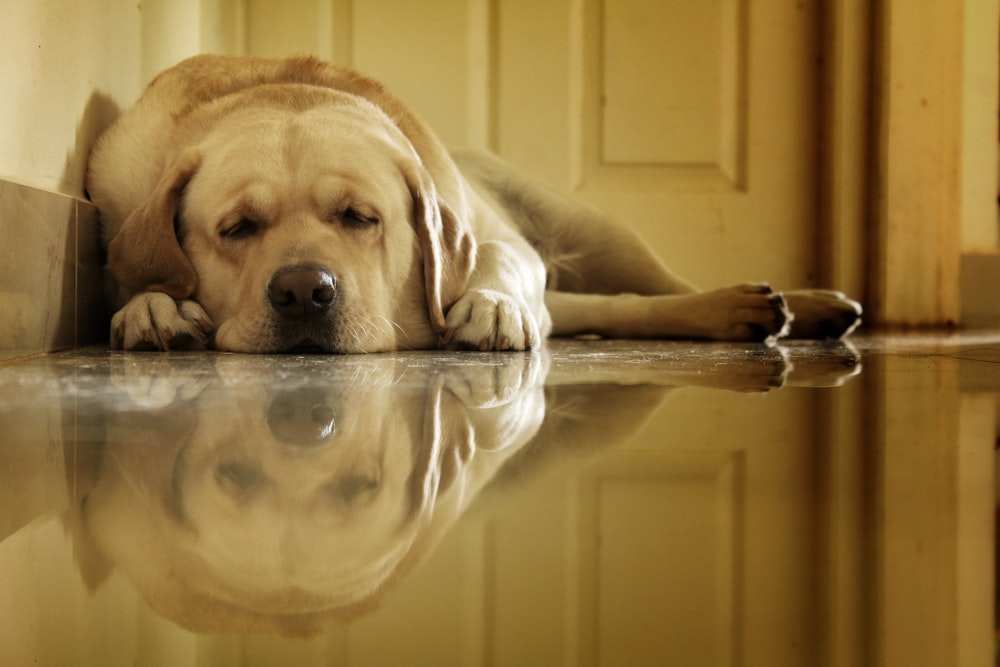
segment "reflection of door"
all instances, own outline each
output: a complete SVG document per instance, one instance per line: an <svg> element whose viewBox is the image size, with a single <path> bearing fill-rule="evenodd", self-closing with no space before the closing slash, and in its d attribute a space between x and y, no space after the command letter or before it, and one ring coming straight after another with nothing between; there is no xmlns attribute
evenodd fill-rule
<svg viewBox="0 0 1000 667"><path fill-rule="evenodd" d="M424 3L399 0L265 2L249 0L241 39L247 52L263 56L311 52L357 67L383 80L422 113L450 144L490 146L523 170L610 211L642 233L676 269L699 285L712 286L744 280L767 280L782 286L812 284L817 257L818 3L775 2L751 3L741 0L543 0L438 0Z"/></svg>

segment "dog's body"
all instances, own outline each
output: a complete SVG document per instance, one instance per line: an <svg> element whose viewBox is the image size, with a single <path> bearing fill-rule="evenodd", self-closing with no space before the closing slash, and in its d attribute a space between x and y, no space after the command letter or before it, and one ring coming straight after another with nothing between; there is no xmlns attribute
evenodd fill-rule
<svg viewBox="0 0 1000 667"><path fill-rule="evenodd" d="M95 147L89 166L88 191L101 213L109 273L114 278L112 343L127 349L211 345L224 350L255 352L291 351L362 352L449 347L516 351L537 346L550 334L761 341L782 336L841 337L860 322L860 306L837 292L809 290L777 295L766 284L746 284L702 293L670 272L639 238L592 210L544 191L487 154L449 154L423 122L378 84L354 72L304 57L285 61L199 55L163 73Z"/></svg>

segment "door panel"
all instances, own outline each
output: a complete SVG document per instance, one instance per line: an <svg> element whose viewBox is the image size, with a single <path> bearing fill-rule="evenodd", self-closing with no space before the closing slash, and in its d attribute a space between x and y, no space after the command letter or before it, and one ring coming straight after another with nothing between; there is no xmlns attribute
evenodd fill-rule
<svg viewBox="0 0 1000 667"><path fill-rule="evenodd" d="M738 0L677 0L665 3L652 0L624 3L591 1L588 9L585 76L598 93L587 96L587 117L597 120L597 154L589 156L589 170L635 166L683 173L704 171L723 186L739 184L738 162L742 141L742 63L745 28L740 21L742 7Z"/></svg>
<svg viewBox="0 0 1000 667"><path fill-rule="evenodd" d="M687 2L660 3L653 0L623 3L627 11L606 0L587 0L581 43L580 130L573 153L578 161L573 185L581 196L634 226L678 272L705 288L748 280L767 280L779 287L810 285L815 279L817 148L815 31L818 24L814 6L789 3L748 3L738 0L698 3L699 11L688 11Z"/></svg>

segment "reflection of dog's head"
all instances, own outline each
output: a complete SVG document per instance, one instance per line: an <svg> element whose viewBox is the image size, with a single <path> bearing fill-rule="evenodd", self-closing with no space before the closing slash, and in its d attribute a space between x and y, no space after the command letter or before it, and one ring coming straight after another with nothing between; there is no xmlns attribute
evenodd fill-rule
<svg viewBox="0 0 1000 667"><path fill-rule="evenodd" d="M469 491L468 468L477 434L464 405L439 374L422 384L398 381L399 370L375 364L362 381L272 391L262 384L233 398L224 380L205 388L196 402L179 402L155 412L146 410L115 415L109 426L104 462L81 508L83 530L98 552L130 575L152 606L191 630L265 631L307 635L328 620L351 617L374 607L383 591L421 561L470 499L465 492L447 492L456 482ZM528 427L536 430L540 416Z"/></svg>

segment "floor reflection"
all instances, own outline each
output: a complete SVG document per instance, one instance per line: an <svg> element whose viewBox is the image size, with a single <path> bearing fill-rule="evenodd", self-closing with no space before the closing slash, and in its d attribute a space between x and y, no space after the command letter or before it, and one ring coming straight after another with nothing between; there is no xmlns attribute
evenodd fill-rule
<svg viewBox="0 0 1000 667"><path fill-rule="evenodd" d="M297 655L296 664L571 664L966 665L992 661L992 525L997 349L992 338L859 338L856 345L803 343L783 346L558 341L536 354L403 354L335 357L79 352L0 366L0 576L11 593L0 604L0 664L129 664L154 655L182 657L185 664L263 664Z"/></svg>

